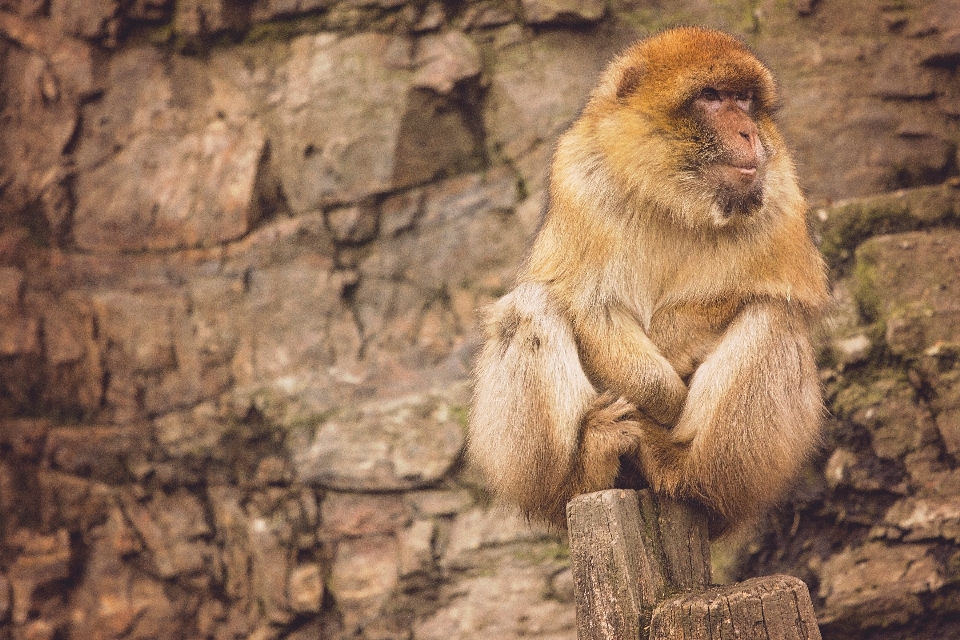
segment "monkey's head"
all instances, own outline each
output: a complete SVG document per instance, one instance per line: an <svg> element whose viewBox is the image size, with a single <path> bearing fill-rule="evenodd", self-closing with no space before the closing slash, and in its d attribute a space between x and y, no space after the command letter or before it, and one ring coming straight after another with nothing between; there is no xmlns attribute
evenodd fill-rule
<svg viewBox="0 0 960 640"><path fill-rule="evenodd" d="M786 182L795 185L792 165L782 150L784 146L772 119L778 98L772 74L739 39L719 31L694 27L669 30L634 45L610 65L582 116L602 150L600 155L609 158L609 168L626 192L655 203L687 226L740 227L754 223L769 197Z"/></svg>

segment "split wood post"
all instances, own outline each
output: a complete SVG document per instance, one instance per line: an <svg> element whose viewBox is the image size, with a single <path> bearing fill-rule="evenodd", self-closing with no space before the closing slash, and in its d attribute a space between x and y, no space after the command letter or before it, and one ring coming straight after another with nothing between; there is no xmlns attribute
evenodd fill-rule
<svg viewBox="0 0 960 640"><path fill-rule="evenodd" d="M578 496L567 505L567 512L579 640L722 640L726 638L777 640L820 640L820 636L806 584L790 576L769 576L722 587L712 587L706 514L699 508L671 500L647 490L637 491L616 489Z"/></svg>

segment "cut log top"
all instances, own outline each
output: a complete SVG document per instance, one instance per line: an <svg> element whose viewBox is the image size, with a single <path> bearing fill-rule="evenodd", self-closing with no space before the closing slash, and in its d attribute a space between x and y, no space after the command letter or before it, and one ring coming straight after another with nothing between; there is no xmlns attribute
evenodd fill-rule
<svg viewBox="0 0 960 640"><path fill-rule="evenodd" d="M567 505L567 512L579 640L686 640L738 638L819 640L820 636L807 587L801 580L787 576L769 576L722 587L711 587L710 556L706 513L698 507L667 499L648 490L638 491L616 489L578 496Z"/></svg>

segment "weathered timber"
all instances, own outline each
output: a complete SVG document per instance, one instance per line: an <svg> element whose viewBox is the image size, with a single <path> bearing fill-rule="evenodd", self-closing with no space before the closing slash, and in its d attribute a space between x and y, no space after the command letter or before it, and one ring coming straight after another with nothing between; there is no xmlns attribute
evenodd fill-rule
<svg viewBox="0 0 960 640"><path fill-rule="evenodd" d="M657 601L675 592L701 589L710 584L712 579L707 514L703 509L688 503L681 503L664 496L660 496L649 490L637 491L640 518L644 523L644 531L640 541L645 548L643 555L650 563L654 574L649 578L644 577L655 591Z"/></svg>
<svg viewBox="0 0 960 640"><path fill-rule="evenodd" d="M576 611L579 640L629 640L646 638L651 614L657 603L670 594L692 589L701 589L710 583L709 550L706 515L700 510L657 495L648 490L639 491L613 489L579 496L568 504L567 513L576 600Z"/></svg>
<svg viewBox="0 0 960 640"><path fill-rule="evenodd" d="M708 589L699 593L681 594L665 600L656 607L651 620L649 640L820 640L820 635L807 586L800 580L790 576L776 575L747 580L740 583Z"/></svg>
<svg viewBox="0 0 960 640"><path fill-rule="evenodd" d="M770 576L721 587L710 587L711 573L706 513L700 507L674 501L649 491L609 490L575 497L567 506L567 513L579 640L821 640L808 590L802 580L788 576Z"/></svg>
<svg viewBox="0 0 960 640"><path fill-rule="evenodd" d="M637 556L641 551L638 542L642 525L639 515L636 492L627 490L610 490L576 497L566 506L576 604L578 640L640 640L640 615L645 596L647 606L651 606L649 594L641 594L639 573L640 561Z"/></svg>

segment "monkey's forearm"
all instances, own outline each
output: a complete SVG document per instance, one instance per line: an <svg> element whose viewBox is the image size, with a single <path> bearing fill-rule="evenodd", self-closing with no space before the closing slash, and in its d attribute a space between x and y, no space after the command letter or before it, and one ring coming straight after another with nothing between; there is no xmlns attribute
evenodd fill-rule
<svg viewBox="0 0 960 640"><path fill-rule="evenodd" d="M662 425L673 426L681 414L687 395L687 387L668 361L663 356L638 323L628 312L616 306L606 308L579 315L575 320L575 328L580 349L580 356L587 374L602 387L623 396L644 413Z"/></svg>

